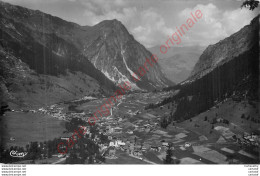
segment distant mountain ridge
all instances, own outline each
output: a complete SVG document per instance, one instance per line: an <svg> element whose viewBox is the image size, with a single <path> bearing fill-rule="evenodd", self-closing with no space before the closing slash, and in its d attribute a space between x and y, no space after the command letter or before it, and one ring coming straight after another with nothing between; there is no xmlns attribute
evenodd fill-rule
<svg viewBox="0 0 260 176"><path fill-rule="evenodd" d="M166 54L162 54L160 51L160 46L156 46L148 49L154 54L158 55L159 59L159 64L163 69L167 77L167 78L176 83L179 83L187 79L190 75L192 70L197 62L205 47L197 46L186 46L172 47L168 49Z"/></svg>

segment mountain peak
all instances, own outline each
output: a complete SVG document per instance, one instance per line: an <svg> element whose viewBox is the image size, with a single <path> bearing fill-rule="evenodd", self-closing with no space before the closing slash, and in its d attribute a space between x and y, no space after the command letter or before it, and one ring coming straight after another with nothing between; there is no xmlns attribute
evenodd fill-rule
<svg viewBox="0 0 260 176"><path fill-rule="evenodd" d="M100 30L112 32L110 31L120 32L118 31L124 32L129 35L129 33L125 27L121 22L116 19L112 19L114 20L105 20L95 25L94 27Z"/></svg>
<svg viewBox="0 0 260 176"><path fill-rule="evenodd" d="M108 78L117 84L123 81L128 81L131 85L137 89L142 88L140 89L154 90L155 88L159 88L166 87L170 84L172 84L165 76L161 71L161 69L157 63L154 64L152 69L149 69L149 72L143 77L141 81L136 83L132 77L133 73L138 71L138 68L140 71L140 66L144 65L146 61L146 58L151 58L152 54L148 51L139 43L133 37L122 23L116 19L111 20L106 20L99 23L93 27L96 34L96 36L92 43L84 45L88 47L85 47L84 53L89 59L95 67L102 71Z"/></svg>
<svg viewBox="0 0 260 176"><path fill-rule="evenodd" d="M28 49L26 42L34 42L30 47L35 47L42 48L48 49L49 55L55 54L55 58L49 57L50 70L58 74L64 71L67 63L70 67L70 70L86 72L98 80L103 79L104 84L113 86L126 81L130 82L132 86L138 89L149 90L153 90L159 88L167 87L170 82L163 74L160 67L157 63L151 64L154 68L149 68L149 72L146 73L139 82L135 82L132 76L134 72L140 72L140 67L145 64L148 64L147 58L151 58L152 54L143 46L138 42L133 37L122 23L116 19L103 21L93 26L81 26L44 13L39 11L32 10L18 6L14 6L4 3L4 5L0 5L0 30L9 34L11 39L19 39L22 43L21 47ZM44 59L41 58L45 55L38 51L39 55L37 65L33 65L33 58L29 61L25 51L23 57L18 52L17 55L25 62L32 65L32 68L41 73L45 73L43 68L39 65ZM64 58L62 62L59 58ZM60 72L55 71L60 68ZM56 64L50 64L55 61ZM60 64L64 64L63 68Z"/></svg>
<svg viewBox="0 0 260 176"><path fill-rule="evenodd" d="M106 20L102 21L96 25L100 24L105 25L103 24L108 25L123 25L120 21L116 19L111 19L113 20Z"/></svg>

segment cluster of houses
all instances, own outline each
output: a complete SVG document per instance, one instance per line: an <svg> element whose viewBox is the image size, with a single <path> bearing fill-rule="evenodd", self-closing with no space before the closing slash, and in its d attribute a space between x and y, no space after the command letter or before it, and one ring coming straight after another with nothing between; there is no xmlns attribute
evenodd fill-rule
<svg viewBox="0 0 260 176"><path fill-rule="evenodd" d="M163 140L161 141L148 141L140 140L140 138L134 135L130 135L124 136L126 135L119 135L114 133L108 135L109 142L107 143L102 144L102 143L99 144L100 150L106 156L110 158L111 158L115 157L116 151L119 150L123 151L130 155L134 155L135 156L140 157L146 152L151 151L160 152L164 152L168 149L169 145L169 143Z"/></svg>
<svg viewBox="0 0 260 176"><path fill-rule="evenodd" d="M63 108L61 107L56 106L58 105L51 105L50 107L44 108L43 107L36 110L30 110L28 111L32 113L36 113L43 114L53 116L55 118L62 120L66 120L67 116L62 112Z"/></svg>
<svg viewBox="0 0 260 176"><path fill-rule="evenodd" d="M156 117L144 119L138 119L133 122L129 122L128 119L123 116L115 115L111 112L111 116L105 118L101 118L94 124L98 127L99 133L108 136L109 142L105 143L101 143L100 135L95 135L94 138L88 129L85 137L93 140L100 147L100 151L105 155L111 157L115 156L117 150L123 151L131 155L140 156L145 152L150 151L148 150L159 152L167 148L168 144L167 142L141 141L133 132L151 132L157 130L160 126L160 118ZM86 114L85 112L79 113L65 113L63 108L57 105L53 105L46 108L41 108L37 110L31 110L35 113L47 114L59 119L64 120L68 120L74 118L80 118L86 121L91 114ZM71 135L69 134L65 134L60 138L63 140L68 140ZM131 116L141 113L138 111L132 112L130 109L127 113ZM77 147L77 145L74 146Z"/></svg>
<svg viewBox="0 0 260 176"><path fill-rule="evenodd" d="M97 124L99 131L99 133L107 136L109 142L105 143L102 143L100 137L97 135L94 136L93 141L99 145L100 152L107 156L111 158L115 157L116 151L119 150L123 151L131 155L140 156L144 154L142 153L150 150L159 152L164 149L166 150L168 143L164 141L160 142L148 141L143 141L137 136L133 134L135 130L137 131L141 131L149 129L156 129L158 123L155 123L150 120L150 122L139 120L134 123L126 122L120 118L106 118L106 120L102 120ZM91 134L88 130L86 134L91 138Z"/></svg>
<svg viewBox="0 0 260 176"><path fill-rule="evenodd" d="M84 113L86 112L78 113L64 113L64 109L63 108L58 106L59 105L53 105L49 106L47 108L43 108L43 107L36 110L29 110L29 112L34 113L44 114L49 115L60 120L68 120L74 118L83 118L84 120L84 117L89 114Z"/></svg>
<svg viewBox="0 0 260 176"><path fill-rule="evenodd" d="M110 141L109 144L100 144L100 151L107 151L103 153L105 154L105 156L111 157L115 156L117 150L120 150L125 152L130 155L132 155L140 157L146 152L150 151L154 151L159 152L166 151L168 147L168 142L146 142L142 143L138 142L136 143L132 141L126 140L128 139L122 140L114 139Z"/></svg>
<svg viewBox="0 0 260 176"><path fill-rule="evenodd" d="M259 149L258 147L259 147L260 140L259 135L252 133L250 134L246 132L244 132L243 136L241 135L236 136L237 140L238 143L243 145L250 146L254 146Z"/></svg>
<svg viewBox="0 0 260 176"><path fill-rule="evenodd" d="M104 153L104 155L110 158L115 157L116 151L119 150L123 151L131 155L140 156L145 152L150 150L160 152L164 148L166 149L169 143L165 142L141 141L133 132L145 132L154 131L160 128L160 118L155 117L151 119L143 120L139 119L133 122L129 122L128 119L120 117L113 115L113 117L108 117L100 119L95 125L97 125L100 133L108 136L109 142L104 144L100 143L100 151Z"/></svg>

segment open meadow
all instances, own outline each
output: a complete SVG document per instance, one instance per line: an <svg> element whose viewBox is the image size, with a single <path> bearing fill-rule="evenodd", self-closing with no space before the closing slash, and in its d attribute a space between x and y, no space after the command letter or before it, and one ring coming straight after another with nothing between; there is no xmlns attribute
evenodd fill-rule
<svg viewBox="0 0 260 176"><path fill-rule="evenodd" d="M5 147L18 146L25 147L28 142L35 142L33 141L41 142L51 140L62 135L63 131L65 131L65 122L54 118L48 115L40 114L36 113L12 112L8 112L5 116L1 117L1 134L5 134L0 139L4 141ZM15 140L10 140L12 138Z"/></svg>

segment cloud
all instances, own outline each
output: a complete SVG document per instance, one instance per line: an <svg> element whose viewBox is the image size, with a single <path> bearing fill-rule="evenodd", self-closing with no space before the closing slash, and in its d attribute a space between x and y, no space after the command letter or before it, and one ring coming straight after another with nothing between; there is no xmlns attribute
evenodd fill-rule
<svg viewBox="0 0 260 176"><path fill-rule="evenodd" d="M177 16L178 18L170 25L167 20L172 18L163 16L163 12L154 7L141 9L136 6L129 6L129 1L117 0L118 1L96 0L90 0L86 2L82 2L86 7L84 14L84 18L90 25L94 25L103 20L117 19L121 21L134 36L134 38L147 47L164 44L168 37L172 35L176 30L176 27L182 26L190 16L191 12L195 13L197 9L202 10L203 16L182 39L181 45L198 45L205 46L216 43L220 40L225 38L236 32L244 26L250 23L250 22L257 13L244 8L243 9L239 8L234 10L222 10L212 3L204 4L198 4L191 8L186 8L182 10L177 14L177 12L172 12L172 16Z"/></svg>
<svg viewBox="0 0 260 176"><path fill-rule="evenodd" d="M237 31L242 27L248 24L252 19L254 17L258 14L247 9L243 8L244 9L238 9L231 11L226 11L223 13L223 17L222 22L225 27L225 31L226 30L228 34L233 33Z"/></svg>
<svg viewBox="0 0 260 176"><path fill-rule="evenodd" d="M97 1L85 3L87 9L85 10L84 14L84 18L90 25L94 25L98 23L103 20L117 19L123 23L127 28L129 32L133 34L136 40L143 44L147 47L150 47L162 42L168 34L174 31L168 27L167 27L166 23L163 17L153 8L149 8L141 10L136 7L128 7L127 2L121 1L123 0L114 1L114 3L104 3L101 7L100 5L102 0L99 0L99 2ZM119 6L122 8L117 8Z"/></svg>
<svg viewBox="0 0 260 176"><path fill-rule="evenodd" d="M200 4L195 6L194 8L187 8L181 11L179 18L184 21L189 17L191 12L195 12L197 10L201 10L203 16L194 26L189 33L189 38L183 41L183 44L192 45L198 44L204 46L218 42L218 41L227 37L236 32L246 25L250 23L250 21L258 14L255 12L253 12L247 9L243 9L239 8L234 10L227 10L223 11L213 4L209 3L210 4L204 5Z"/></svg>
<svg viewBox="0 0 260 176"><path fill-rule="evenodd" d="M108 0L77 0L80 3L85 6L86 10L95 10L95 13L99 14L103 14L104 15L109 12L112 11L114 11L119 8L127 5L127 1L121 0L112 0L114 1Z"/></svg>
<svg viewBox="0 0 260 176"><path fill-rule="evenodd" d="M133 27L131 31L138 41L139 41L146 46L149 47L156 45L163 42L165 39L165 37L173 32L173 30L167 26L164 18L157 12L152 8L140 12L139 16L141 17L137 18L136 18L138 22L139 26Z"/></svg>
<svg viewBox="0 0 260 176"><path fill-rule="evenodd" d="M41 3L44 1L40 0L2 0L9 3L21 4L32 3ZM61 0L45 0L44 2L47 3L59 2ZM74 1L72 0L66 0L69 1Z"/></svg>
<svg viewBox="0 0 260 176"><path fill-rule="evenodd" d="M245 8L241 9L240 6L240 2L228 0L219 2L214 0L209 1L205 0L199 0L197 5L194 0L179 1L181 0L164 1L150 0L152 1L142 0L135 1L129 0L3 0L5 1L35 9L39 9L43 11L60 17L66 20L75 22L81 25L94 25L104 20L118 19L120 21L125 25L128 30L139 42L147 47L164 44L171 35L176 31L176 27L180 27L190 17L190 13L200 9L204 16L185 34L180 45L201 45L206 46L210 44L213 44L227 37L236 32L244 26L250 23L253 17L257 15L257 10L251 11Z"/></svg>

